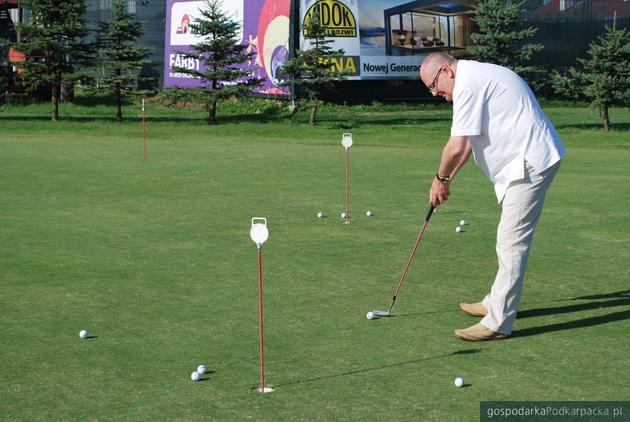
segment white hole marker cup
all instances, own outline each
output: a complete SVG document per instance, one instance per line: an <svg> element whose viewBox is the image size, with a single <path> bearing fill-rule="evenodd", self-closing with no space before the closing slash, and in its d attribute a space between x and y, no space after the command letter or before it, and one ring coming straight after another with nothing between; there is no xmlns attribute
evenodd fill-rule
<svg viewBox="0 0 630 422"><path fill-rule="evenodd" d="M257 245L258 249L261 249L264 242L268 239L268 235L267 222L266 218L259 217L255 217L251 219L252 225L250 231L250 237L255 244Z"/></svg>
<svg viewBox="0 0 630 422"><path fill-rule="evenodd" d="M351 133L343 133L341 142L343 147L347 150L352 146L353 142Z"/></svg>

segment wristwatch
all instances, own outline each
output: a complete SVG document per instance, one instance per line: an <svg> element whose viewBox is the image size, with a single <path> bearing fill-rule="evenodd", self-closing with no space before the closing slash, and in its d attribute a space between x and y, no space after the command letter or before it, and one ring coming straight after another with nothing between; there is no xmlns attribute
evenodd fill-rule
<svg viewBox="0 0 630 422"><path fill-rule="evenodd" d="M440 176L437 172L435 176L437 180L443 184L447 185L450 183L451 179L450 177L444 176Z"/></svg>

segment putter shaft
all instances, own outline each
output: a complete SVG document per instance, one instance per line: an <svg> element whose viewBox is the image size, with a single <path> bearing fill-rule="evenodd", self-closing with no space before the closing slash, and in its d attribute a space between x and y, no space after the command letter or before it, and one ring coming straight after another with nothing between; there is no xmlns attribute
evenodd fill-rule
<svg viewBox="0 0 630 422"><path fill-rule="evenodd" d="M394 305L398 294L403 284L409 268L412 261L418 248L430 218L435 208L431 203L421 229L404 268L399 281L397 285L394 293L389 307L388 314L392 309Z"/></svg>

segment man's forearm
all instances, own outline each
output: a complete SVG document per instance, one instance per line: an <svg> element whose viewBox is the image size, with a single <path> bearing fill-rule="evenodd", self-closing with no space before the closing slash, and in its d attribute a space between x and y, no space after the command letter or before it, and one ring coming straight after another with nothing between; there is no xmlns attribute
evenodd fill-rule
<svg viewBox="0 0 630 422"><path fill-rule="evenodd" d="M458 164L457 164L455 168L452 172L450 177L453 179L459 171L464 165L468 160L472 152L472 148L469 141L467 141L466 145L466 149Z"/></svg>
<svg viewBox="0 0 630 422"><path fill-rule="evenodd" d="M464 165L470 154L470 148L467 137L451 137L443 149L440 164L437 172L437 176L433 180L429 195L429 200L435 207L447 201L450 194L449 184L451 180L460 168Z"/></svg>
<svg viewBox="0 0 630 422"><path fill-rule="evenodd" d="M467 137L450 137L442 152L441 161L437 172L439 176L450 178L454 177L458 170L464 165L471 153L471 149Z"/></svg>

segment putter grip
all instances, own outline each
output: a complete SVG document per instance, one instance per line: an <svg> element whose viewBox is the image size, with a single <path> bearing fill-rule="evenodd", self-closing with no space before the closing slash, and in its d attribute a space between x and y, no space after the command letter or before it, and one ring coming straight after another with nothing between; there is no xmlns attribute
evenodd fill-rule
<svg viewBox="0 0 630 422"><path fill-rule="evenodd" d="M429 208L429 209L425 218L425 221L428 221L431 217L435 208L431 202Z"/></svg>

